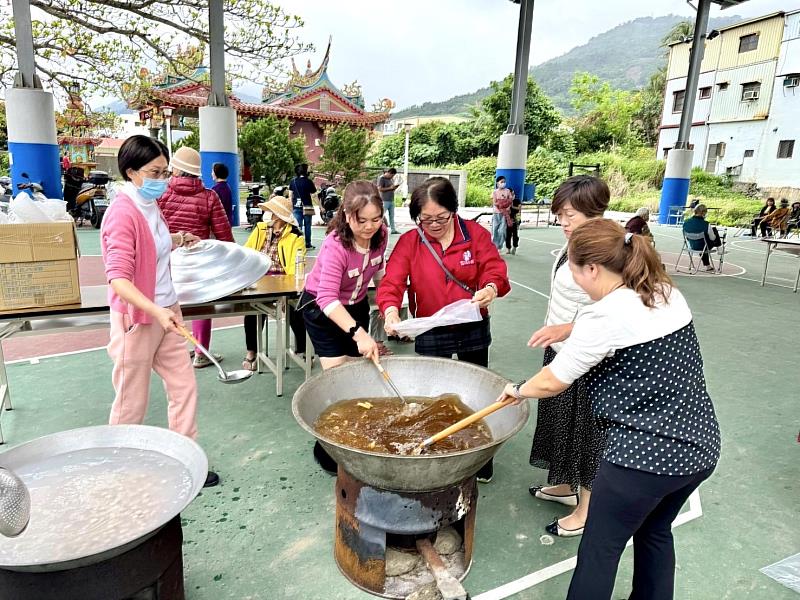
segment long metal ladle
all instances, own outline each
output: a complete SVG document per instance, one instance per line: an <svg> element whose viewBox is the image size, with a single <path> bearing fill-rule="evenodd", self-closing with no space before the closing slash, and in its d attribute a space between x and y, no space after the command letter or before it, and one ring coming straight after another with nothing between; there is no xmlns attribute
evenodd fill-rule
<svg viewBox="0 0 800 600"><path fill-rule="evenodd" d="M402 416L407 417L411 417L420 414L424 408L423 404L412 402L408 402L396 386L386 370L384 368L378 361L374 361L374 364L394 393L399 397L403 404Z"/></svg>
<svg viewBox="0 0 800 600"><path fill-rule="evenodd" d="M219 363L207 349L182 325L176 325L182 336L195 345L196 349L200 350L214 364L218 370L218 380L227 384L234 384L243 382L252 376L253 371L243 369L226 372Z"/></svg>

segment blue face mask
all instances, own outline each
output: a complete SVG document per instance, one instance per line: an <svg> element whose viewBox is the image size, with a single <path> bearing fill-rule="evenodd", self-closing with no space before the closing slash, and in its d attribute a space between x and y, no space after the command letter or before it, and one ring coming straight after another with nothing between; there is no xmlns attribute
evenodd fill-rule
<svg viewBox="0 0 800 600"><path fill-rule="evenodd" d="M154 201L163 195L167 189L168 183L168 179L157 179L143 178L142 186L137 189L139 193L144 199Z"/></svg>

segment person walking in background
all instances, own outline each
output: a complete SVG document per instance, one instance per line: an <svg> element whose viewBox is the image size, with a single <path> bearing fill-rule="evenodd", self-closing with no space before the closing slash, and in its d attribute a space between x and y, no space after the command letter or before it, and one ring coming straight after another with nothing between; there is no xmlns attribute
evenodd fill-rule
<svg viewBox="0 0 800 600"><path fill-rule="evenodd" d="M108 424L143 424L147 410L152 372L156 372L163 381L168 403L169 429L192 439L197 439L197 385L185 341L178 331L183 321L170 271L170 253L173 248L194 245L200 238L182 231L171 234L156 202L167 188L169 153L164 143L146 136L136 135L127 139L119 149L118 168L125 182L119 190L104 216L100 233L101 247L106 276L109 283L110 327L109 355L114 362L112 377L115 395ZM218 475L209 470L204 487L216 485L219 481Z"/></svg>
<svg viewBox="0 0 800 600"><path fill-rule="evenodd" d="M215 163L212 167L212 178L216 184L211 188L218 196L227 216L229 223L233 226L233 212L234 206L232 190L227 181L229 174L229 169L224 163Z"/></svg>
<svg viewBox="0 0 800 600"><path fill-rule="evenodd" d="M400 185L394 183L393 179L397 172L395 168L388 168L378 180L377 186L380 193L383 204L384 212L388 217L391 234L398 234L395 223L395 191Z"/></svg>
<svg viewBox="0 0 800 600"><path fill-rule="evenodd" d="M66 172L71 168L71 163L68 152L64 152L61 161L62 174L68 173Z"/></svg>
<svg viewBox="0 0 800 600"><path fill-rule="evenodd" d="M592 485L600 462L604 441L593 414L585 378L579 377L553 399L539 403L530 457L530 465L548 470L547 485L531 485L528 492L538 499L575 507L571 514L560 519L556 519L544 528L551 534L565 537L582 535L589 508ZM558 254L552 270L550 295L545 318L545 326L534 332L527 346L544 348L544 368L554 361L572 330L576 317L594 301L575 281L568 263L568 244L575 229L586 221L602 216L610 201L610 190L602 179L586 175L576 175L561 184L554 194L551 210L558 218L567 242Z"/></svg>
<svg viewBox="0 0 800 600"><path fill-rule="evenodd" d="M314 209L312 195L316 193L316 188L313 182L308 178L308 164L300 164L295 167L295 172L296 176L290 182L289 186L294 204L293 208L293 212L298 223L301 227L305 240L306 249L313 249L314 247L311 243L311 232L312 218L314 214Z"/></svg>
<svg viewBox="0 0 800 600"><path fill-rule="evenodd" d="M170 163L171 177L166 191L158 202L171 233L184 231L194 235L201 239L210 239L212 235L215 239L230 242L234 241L230 223L220 200L215 192L205 188L200 178L201 170L200 154L192 148L185 146L176 151ZM210 319L192 321L192 331L194 336L205 348L210 349L212 323ZM209 358L200 352L195 350L194 368L203 368L212 364ZM216 360L222 360L222 356L214 354Z"/></svg>
<svg viewBox="0 0 800 600"><path fill-rule="evenodd" d="M507 227L505 236L506 254L515 255L519 244L519 229L521 225L522 207L522 201L514 195L509 213L511 224Z"/></svg>
<svg viewBox="0 0 800 600"><path fill-rule="evenodd" d="M492 194L493 211L492 220L492 240L496 248L500 251L505 243L506 232L507 228L511 223L510 211L514 196L513 191L506 187L506 178L501 175L496 178L495 189Z"/></svg>

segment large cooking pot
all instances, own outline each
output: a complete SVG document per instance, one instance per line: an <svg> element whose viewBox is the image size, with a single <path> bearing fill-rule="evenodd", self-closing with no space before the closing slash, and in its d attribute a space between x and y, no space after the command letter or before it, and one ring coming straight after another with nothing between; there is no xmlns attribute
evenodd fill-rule
<svg viewBox="0 0 800 600"><path fill-rule="evenodd" d="M26 530L16 538L0 538L0 568L21 571L57 571L94 564L121 554L146 540L182 511L202 489L207 473L207 458L198 443L168 429L139 425L104 425L65 431L35 439L0 454L0 464L13 470L29 488L31 499L30 521Z"/></svg>
<svg viewBox="0 0 800 600"><path fill-rule="evenodd" d="M394 396L373 364L367 360L356 360L322 373L310 379L299 387L292 400L293 414L300 425L319 440L332 457L351 475L374 487L399 491L431 491L445 488L475 474L497 451L503 443L523 428L529 416L528 403L506 407L485 418L494 438L491 443L469 450L449 453L414 456L389 455L356 449L334 442L319 435L313 427L318 417L328 406L342 400L366 397ZM402 394L410 396L437 396L444 393L456 393L472 410L478 410L494 402L508 382L501 376L487 369L469 363L442 358L418 357L388 357L381 360Z"/></svg>

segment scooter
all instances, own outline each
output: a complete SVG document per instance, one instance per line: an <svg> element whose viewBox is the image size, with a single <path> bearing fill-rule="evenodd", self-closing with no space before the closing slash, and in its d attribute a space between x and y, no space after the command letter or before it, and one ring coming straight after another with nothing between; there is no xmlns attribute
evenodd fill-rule
<svg viewBox="0 0 800 600"><path fill-rule="evenodd" d="M12 195L12 187L11 178L7 176L2 176L0 179L0 212L7 213Z"/></svg>
<svg viewBox="0 0 800 600"><path fill-rule="evenodd" d="M106 185L111 179L105 171L90 171L88 179L84 177L83 170L79 167L71 167L64 175L64 199L67 203L67 212L81 225L88 220L95 229L100 228L104 214L109 205Z"/></svg>
<svg viewBox="0 0 800 600"><path fill-rule="evenodd" d="M324 224L328 224L334 217L339 207L341 201L339 196L333 186L329 186L319 191L320 211L320 216Z"/></svg>
<svg viewBox="0 0 800 600"><path fill-rule="evenodd" d="M253 227L262 220L263 210L257 205L266 201L264 197L260 195L261 185L256 184L249 187L250 193L246 200L247 221L251 227Z"/></svg>

